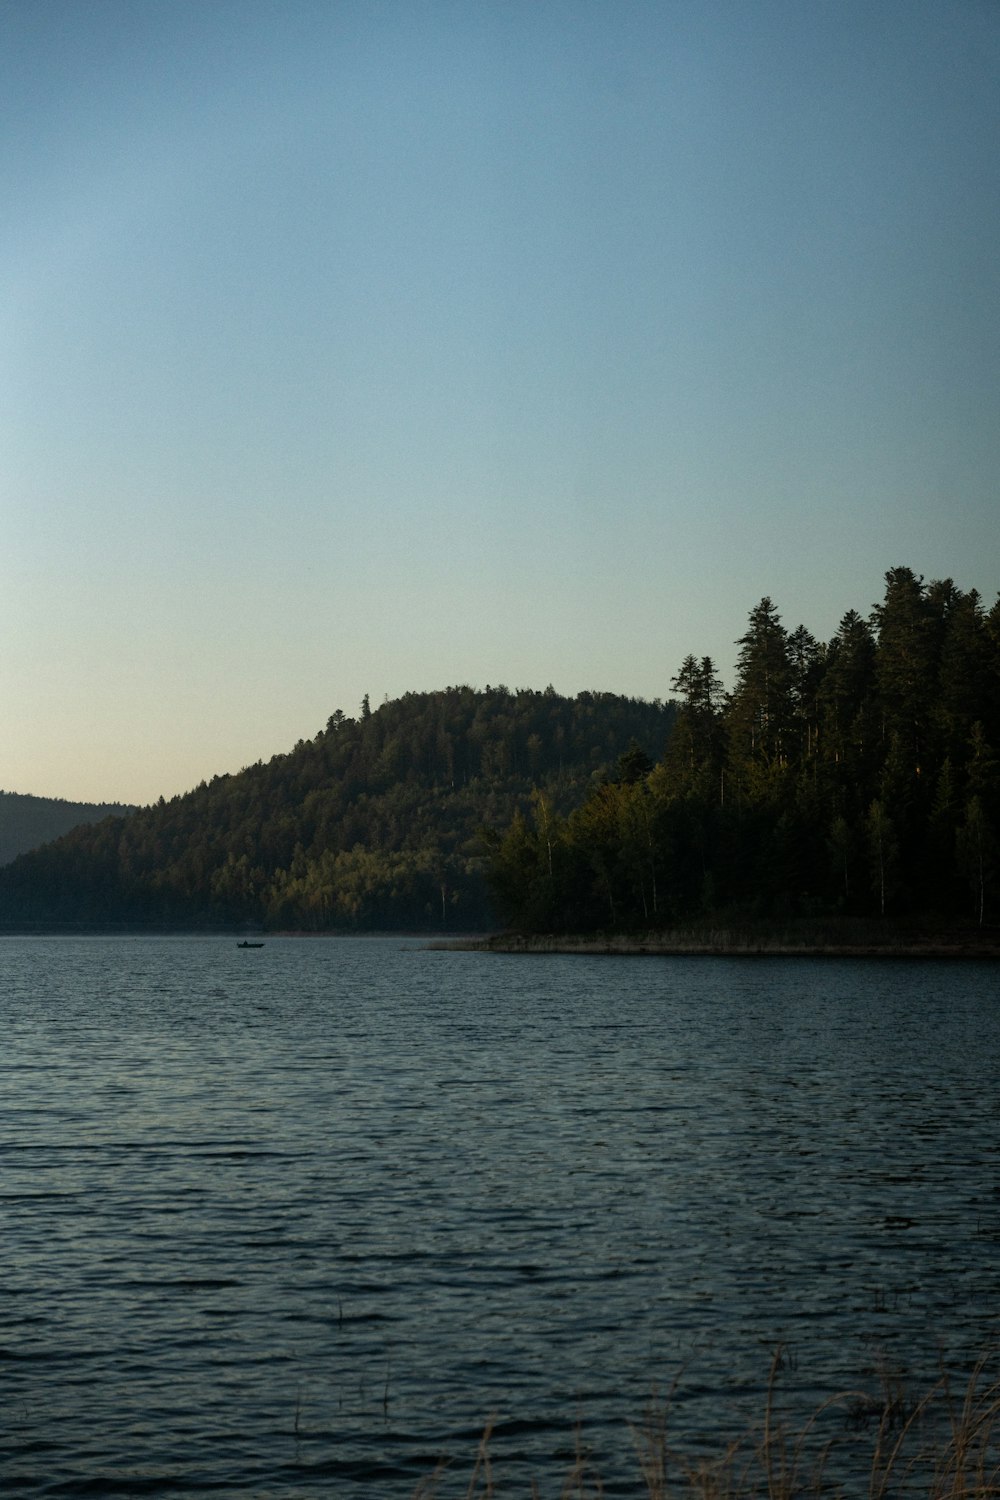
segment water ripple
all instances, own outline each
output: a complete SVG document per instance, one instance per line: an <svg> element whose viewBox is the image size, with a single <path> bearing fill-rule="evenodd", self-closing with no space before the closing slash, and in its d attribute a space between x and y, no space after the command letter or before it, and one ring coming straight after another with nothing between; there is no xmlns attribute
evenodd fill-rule
<svg viewBox="0 0 1000 1500"><path fill-rule="evenodd" d="M559 959L428 953L398 940L270 941L251 967L223 939L5 939L0 1180L5 1273L0 1285L0 1490L30 1500L40 1496L405 1497L444 1460L461 1495L484 1422L493 1417L493 1453L512 1487L566 1469L579 1421L612 1496L635 1482L629 1421L683 1369L673 1423L708 1442L758 1414L772 1349L783 1340L794 1349L797 1398L811 1405L889 1354L919 1379L981 1347L1000 1294L1000 1120L984 1106L998 1086L1000 1027L996 966Z"/></svg>

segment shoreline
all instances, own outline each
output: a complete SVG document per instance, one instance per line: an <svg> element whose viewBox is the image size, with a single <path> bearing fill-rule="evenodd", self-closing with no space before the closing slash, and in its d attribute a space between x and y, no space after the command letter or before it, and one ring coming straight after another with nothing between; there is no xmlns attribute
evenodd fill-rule
<svg viewBox="0 0 1000 1500"><path fill-rule="evenodd" d="M926 936L912 931L873 931L863 923L845 925L843 929L821 923L770 927L736 924L725 926L632 933L468 933L410 930L330 931L258 930L251 935L254 942L264 944L271 940L394 939L416 944L426 951L500 954L623 957L786 958L875 959L1000 962L1000 929L991 926L984 931L930 929ZM103 938L194 938L232 942L247 937L245 930L210 929L53 927L45 929L0 931L0 939L72 937Z"/></svg>
<svg viewBox="0 0 1000 1500"><path fill-rule="evenodd" d="M1000 935L936 934L926 939L903 934L886 938L825 935L808 938L792 934L718 930L708 933L670 931L661 933L592 935L500 933L485 937L441 939L427 944L433 950L536 955L546 954L623 957L830 958L1000 961Z"/></svg>

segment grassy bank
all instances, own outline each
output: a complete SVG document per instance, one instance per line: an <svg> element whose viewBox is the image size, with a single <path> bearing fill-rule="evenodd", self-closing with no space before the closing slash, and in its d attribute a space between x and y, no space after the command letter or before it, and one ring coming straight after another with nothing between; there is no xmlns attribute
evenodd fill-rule
<svg viewBox="0 0 1000 1500"><path fill-rule="evenodd" d="M1000 930L925 926L890 927L884 923L862 921L790 922L785 924L724 921L638 933L607 932L591 934L506 932L481 938L436 943L432 946L501 953L688 956L885 957L1000 959Z"/></svg>
<svg viewBox="0 0 1000 1500"><path fill-rule="evenodd" d="M899 1378L885 1371L874 1389L846 1391L823 1404L801 1427L791 1428L783 1421L776 1379L783 1360L780 1350L773 1360L764 1409L756 1428L719 1444L715 1454L707 1457L674 1445L670 1436L671 1399L654 1400L631 1432L635 1467L634 1500L862 1500L1000 1500L1000 1393L995 1350L983 1356L958 1387L945 1375L925 1393L912 1397ZM545 1491L533 1480L524 1500L555 1496L562 1500L598 1500L605 1492L598 1465L591 1460L582 1434L577 1433L575 1457L554 1487ZM516 1492L504 1482L503 1465L491 1452L492 1425L486 1427L467 1480L447 1492L471 1500L514 1500ZM455 1469L444 1463L415 1490L414 1500L444 1500L445 1485L456 1480Z"/></svg>

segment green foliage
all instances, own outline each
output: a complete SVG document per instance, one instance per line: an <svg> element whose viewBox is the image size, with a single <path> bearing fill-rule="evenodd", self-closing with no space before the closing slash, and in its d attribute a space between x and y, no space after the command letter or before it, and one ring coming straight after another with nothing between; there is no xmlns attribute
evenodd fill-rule
<svg viewBox="0 0 1000 1500"><path fill-rule="evenodd" d="M474 930L496 924L496 909L486 878L487 848L501 841L482 830L508 827L519 816L539 846L540 874L534 882L535 917L567 912L556 896L561 858L561 820L594 784L624 772L640 776L663 751L674 716L673 706L604 694L582 693L572 700L547 691L457 687L434 693L411 694L372 710L366 694L357 720L336 709L321 732L284 755L203 784L190 793L74 833L15 862L0 878L5 927L97 926L194 927L253 924L276 930ZM523 850L512 861L509 899L529 886Z"/></svg>
<svg viewBox="0 0 1000 1500"><path fill-rule="evenodd" d="M672 684L679 700L665 705L611 695L458 688L407 696L372 710L366 694L357 720L336 709L317 737L235 776L218 777L185 796L81 829L0 871L5 926L200 926L253 923L275 930L476 930L504 922L529 932L639 931L715 917L737 920L841 917L969 922L995 921L1000 885L1000 600L990 611L948 579L926 583L904 567L886 573L885 597L867 619L848 609L830 643L819 642L801 625L789 633L770 597L751 610L732 694L725 696L712 658L686 656Z"/></svg>
<svg viewBox="0 0 1000 1500"><path fill-rule="evenodd" d="M686 656L672 685L679 698L676 724L664 755L651 770L626 754L614 779L593 789L559 826L558 869L547 875L536 859L533 878L497 879L502 861L511 869L535 835L527 823L497 842L492 869L497 897L508 923L528 931L646 930L707 917L776 919L839 916L986 922L997 909L1000 818L1000 769L993 747L1000 742L1000 600L987 616L976 592L964 593L949 579L926 584L907 568L887 572L885 598L868 619L849 609L830 643L819 643L802 625L788 634L770 597L752 609L740 649L734 692L724 699L711 659Z"/></svg>

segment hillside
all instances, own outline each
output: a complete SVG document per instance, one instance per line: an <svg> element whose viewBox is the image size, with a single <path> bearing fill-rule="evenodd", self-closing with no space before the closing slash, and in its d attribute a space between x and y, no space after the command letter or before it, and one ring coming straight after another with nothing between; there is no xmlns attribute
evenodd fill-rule
<svg viewBox="0 0 1000 1500"><path fill-rule="evenodd" d="M19 855L60 837L80 824L92 824L111 816L122 816L136 810L128 805L79 803L0 790L0 865L7 865Z"/></svg>
<svg viewBox="0 0 1000 1500"><path fill-rule="evenodd" d="M567 812L594 785L610 777L632 741L652 760L662 755L674 719L675 707L598 692L563 698L554 691L456 688L406 696L351 719L338 710L315 738L233 775L220 776L185 795L74 832L0 870L0 926L9 931L54 928L193 928L254 925L273 930L473 930L494 925L496 916L484 877L483 827L503 828L529 807L535 787L558 812Z"/></svg>

